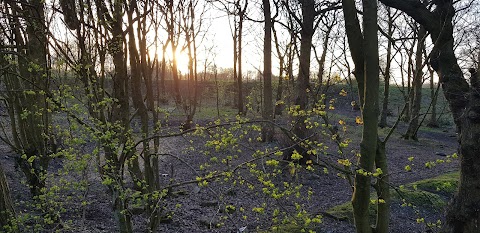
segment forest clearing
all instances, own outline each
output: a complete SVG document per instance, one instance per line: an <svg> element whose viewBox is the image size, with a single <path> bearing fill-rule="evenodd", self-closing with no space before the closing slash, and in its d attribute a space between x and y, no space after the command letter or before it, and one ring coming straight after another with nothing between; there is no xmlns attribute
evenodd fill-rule
<svg viewBox="0 0 480 233"><path fill-rule="evenodd" d="M413 0L292 0L182 0L176 1L2 0L0 4L0 178L0 232L237 232L339 232L373 233L430 232L469 233L480 232L480 193L480 49L480 2L473 0L445 1Z"/></svg>

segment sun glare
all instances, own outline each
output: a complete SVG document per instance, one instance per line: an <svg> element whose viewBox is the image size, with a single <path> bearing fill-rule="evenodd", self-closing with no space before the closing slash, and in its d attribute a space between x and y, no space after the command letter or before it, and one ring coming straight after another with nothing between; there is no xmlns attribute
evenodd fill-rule
<svg viewBox="0 0 480 233"><path fill-rule="evenodd" d="M188 56L186 51L183 51L177 50L175 54L175 58L177 62L177 66L178 70L182 74L187 74L188 72L188 60L189 62ZM173 60L172 52L170 48L168 48L165 54L167 61L167 63L172 62ZM159 47L157 52L160 60L162 59L162 47ZM153 49L151 52L151 56L153 57L155 52Z"/></svg>

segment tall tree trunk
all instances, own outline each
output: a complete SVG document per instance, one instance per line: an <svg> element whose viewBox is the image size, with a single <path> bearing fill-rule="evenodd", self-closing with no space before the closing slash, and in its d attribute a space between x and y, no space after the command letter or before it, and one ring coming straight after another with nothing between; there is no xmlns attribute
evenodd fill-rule
<svg viewBox="0 0 480 233"><path fill-rule="evenodd" d="M373 172L377 148L378 130L377 132L378 119L377 115L378 111L378 101L379 73L378 67L379 63L378 56L377 21L377 4L376 0L363 0L364 15L363 15L365 66L365 79L364 86L359 86L359 90L364 90L364 98L362 115L364 123L364 127L362 132L362 140L360 144L360 158L359 167L366 172ZM370 184L371 180L370 176L358 172L355 176L355 185L352 200L356 229L358 233L371 233L372 229L370 225L369 209L370 197Z"/></svg>
<svg viewBox="0 0 480 233"><path fill-rule="evenodd" d="M263 90L264 99L263 108L263 119L267 121L273 121L273 103L272 96L273 98L272 81L272 57L271 59L272 51L272 24L270 6L270 0L262 0L263 6L263 13L265 22L264 31L265 32L264 39L264 62L263 83L264 81ZM269 142L273 140L273 127L269 124L264 124L262 128L262 141Z"/></svg>
<svg viewBox="0 0 480 233"><path fill-rule="evenodd" d="M282 54L276 31L274 26L272 23L272 29L275 46L278 58L279 58L279 73L278 84L275 102L275 108L274 115L282 115L283 108L285 104L283 103L282 102L284 87L284 79L285 63L284 65L286 52Z"/></svg>
<svg viewBox="0 0 480 233"><path fill-rule="evenodd" d="M142 132L146 137L148 134L148 114L147 109L144 102L144 98L142 94L142 80L143 72L142 74L139 52L137 49L137 45L135 35L133 30L134 26L133 15L133 9L129 9L127 12L128 24L130 25L127 32L128 36L128 41L129 55L131 75L130 83L131 89L131 94L133 102L133 108L137 111L141 121L142 127ZM134 188L138 191L142 190L140 185L139 185L144 178L141 170L139 160L137 155L128 161L129 167L129 171L133 180ZM137 25L138 29L142 26ZM148 147L144 149L148 150Z"/></svg>
<svg viewBox="0 0 480 233"><path fill-rule="evenodd" d="M248 0L245 0L245 4L244 4L243 8L239 6L239 13L238 32L237 37L238 35L238 55L237 60L238 64L237 68L238 68L237 82L238 100L238 113L239 115L243 115L245 113L245 109L243 97L243 90L242 59L242 44L243 30L243 26L246 14L246 12L248 4Z"/></svg>
<svg viewBox="0 0 480 233"><path fill-rule="evenodd" d="M415 67L413 85L412 92L413 90L413 101L411 106L410 119L409 125L407 131L403 137L406 139L418 140L417 137L417 128L419 127L419 123L421 104L422 93L423 77L423 72L422 70L424 65L423 60L423 49L424 51L426 32L424 26L419 26L418 33L417 32L418 41L416 51L415 59L416 59L415 63Z"/></svg>
<svg viewBox="0 0 480 233"><path fill-rule="evenodd" d="M388 233L390 196L389 194L387 168L385 149L385 142L380 141L378 137L378 107L379 69L377 27L377 0L363 0L363 25L364 31L362 36L354 0L343 0L342 2L345 20L346 31L353 60L355 64L355 76L357 80L359 92L359 96L364 124L362 132L362 140L360 144L360 155L359 168L355 176L354 192L352 197L352 201L356 231L359 233L369 233L374 232ZM374 230L370 225L369 209L370 201L370 194L371 176L367 174L369 172L374 173L379 171L374 169L374 165L382 171L378 178L376 187L378 199L377 224ZM363 68L364 74L357 71Z"/></svg>
<svg viewBox="0 0 480 233"><path fill-rule="evenodd" d="M389 38L387 46L386 64L384 76L384 91L382 107L379 125L379 127L383 128L387 126L387 119L389 112L388 108L389 106L389 99L390 81L390 77L391 71L390 71L392 59L392 48L393 42ZM391 38L393 34L393 18L391 12L391 8L387 8L388 26L388 28L387 35Z"/></svg>
<svg viewBox="0 0 480 233"><path fill-rule="evenodd" d="M404 85L402 82L402 86L405 91L405 88L407 93L403 95L405 103L407 106L403 116L402 115L402 120L406 122L410 122L411 116L412 104L414 96L414 92L412 90L412 81L411 83L412 78L413 62L413 50L415 46L415 42L407 51L408 56L407 67L406 89Z"/></svg>
<svg viewBox="0 0 480 233"><path fill-rule="evenodd" d="M299 107L297 111L306 111L308 103L308 93L310 90L310 71L312 39L314 32L314 21L316 14L314 4L315 6L315 0L304 0L300 1L302 13L302 26L300 44L299 67L298 79L296 83L295 94L296 94L295 101L295 105ZM306 126L305 122L306 118L305 114L299 114L295 119L295 124L293 130L293 132L299 140L305 139L307 136Z"/></svg>
<svg viewBox="0 0 480 233"><path fill-rule="evenodd" d="M326 30L323 41L322 52L320 56L320 59L317 55L316 49L315 47L313 48L314 54L319 66L317 75L318 81L314 97L315 104L318 100L318 97L327 92L328 90L328 86L330 85L329 80L330 82L331 67L328 75L328 79L326 83L326 87L323 86L323 82L324 82L323 78L325 71L325 66L326 58L329 42L331 32L333 27L336 23L335 20L337 19L333 19L333 23L326 25Z"/></svg>

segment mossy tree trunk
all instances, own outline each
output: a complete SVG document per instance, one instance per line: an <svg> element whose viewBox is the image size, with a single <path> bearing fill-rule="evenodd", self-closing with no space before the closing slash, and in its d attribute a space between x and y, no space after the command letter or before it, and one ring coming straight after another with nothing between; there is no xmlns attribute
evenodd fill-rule
<svg viewBox="0 0 480 233"><path fill-rule="evenodd" d="M355 64L355 76L357 80L363 121L362 140L360 144L360 155L359 168L355 176L354 192L352 198L355 225L357 233L367 233L376 232L387 233L389 221L389 209L390 197L388 185L388 177L387 160L385 152L385 142L380 141L378 137L378 114L379 108L378 104L379 74L379 69L377 27L377 0L363 0L363 34L360 28L360 24L357 16L357 12L354 0L343 0L342 3L345 20L346 31L353 60ZM376 223L376 227L372 229L369 211L371 177L373 173L378 175L376 187L378 207Z"/></svg>
<svg viewBox="0 0 480 233"><path fill-rule="evenodd" d="M12 17L8 17L11 35L9 48L17 48L11 53L1 55L4 63L7 56L11 63L8 69L2 76L7 91L5 97L10 118L10 124L12 135L10 140L8 135L1 136L17 154L16 162L26 177L31 194L35 196L39 195L44 191L47 168L51 159L50 155L55 149L55 139L51 130L51 115L46 95L48 91L50 79L49 66L47 62L48 57L44 2L39 0L32 0L19 3L7 1L4 6L11 12Z"/></svg>

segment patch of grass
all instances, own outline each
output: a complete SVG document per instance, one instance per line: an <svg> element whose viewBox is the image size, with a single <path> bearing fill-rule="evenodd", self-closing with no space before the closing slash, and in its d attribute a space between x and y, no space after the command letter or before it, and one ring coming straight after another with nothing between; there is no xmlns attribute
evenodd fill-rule
<svg viewBox="0 0 480 233"><path fill-rule="evenodd" d="M426 209L437 210L437 211L443 209L447 204L449 199L457 189L458 185L459 172L452 172L428 179L418 181L402 186L396 190L391 190L391 199L392 203L403 203L407 206L414 206ZM327 210L326 213L340 220L347 220L353 223L353 210L351 202L347 202L340 205L335 206ZM375 213L376 204L371 204L369 211L372 218ZM376 199L375 194L372 194L372 199Z"/></svg>
<svg viewBox="0 0 480 233"><path fill-rule="evenodd" d="M416 187L418 189L430 192L436 193L440 193L445 195L449 195L454 193L457 189L458 188L459 172L453 172L451 173L443 174L443 175L429 179L417 181L410 184L408 184L412 187Z"/></svg>
<svg viewBox="0 0 480 233"><path fill-rule="evenodd" d="M296 224L297 223L289 223L287 224L283 224L276 226L274 226L268 230L264 231L259 231L259 233L282 233L301 232L309 232L309 230L311 230L315 231L315 229L314 227L310 227L306 228L304 226Z"/></svg>
<svg viewBox="0 0 480 233"><path fill-rule="evenodd" d="M408 206L412 206L421 207L427 209L432 209L439 210L443 208L448 202L441 196L437 194L422 190L416 189L403 188L398 191L393 191L391 196L392 198L392 202L397 202L399 201Z"/></svg>
<svg viewBox="0 0 480 233"><path fill-rule="evenodd" d="M351 202L350 201L333 207L327 210L326 213L330 215L339 220L346 221L350 221L348 222L352 223L354 222L353 215L353 207ZM372 220L375 214L376 214L377 204L370 204L369 207L369 211L370 217ZM376 195L372 195L371 200L376 199Z"/></svg>
<svg viewBox="0 0 480 233"><path fill-rule="evenodd" d="M201 106L201 109L198 110L195 116L195 119L201 119L201 120L205 119L209 119L218 118L217 109L215 106ZM220 114L220 118L231 117L235 117L238 111L239 110L230 107L224 106L220 106L219 110Z"/></svg>

